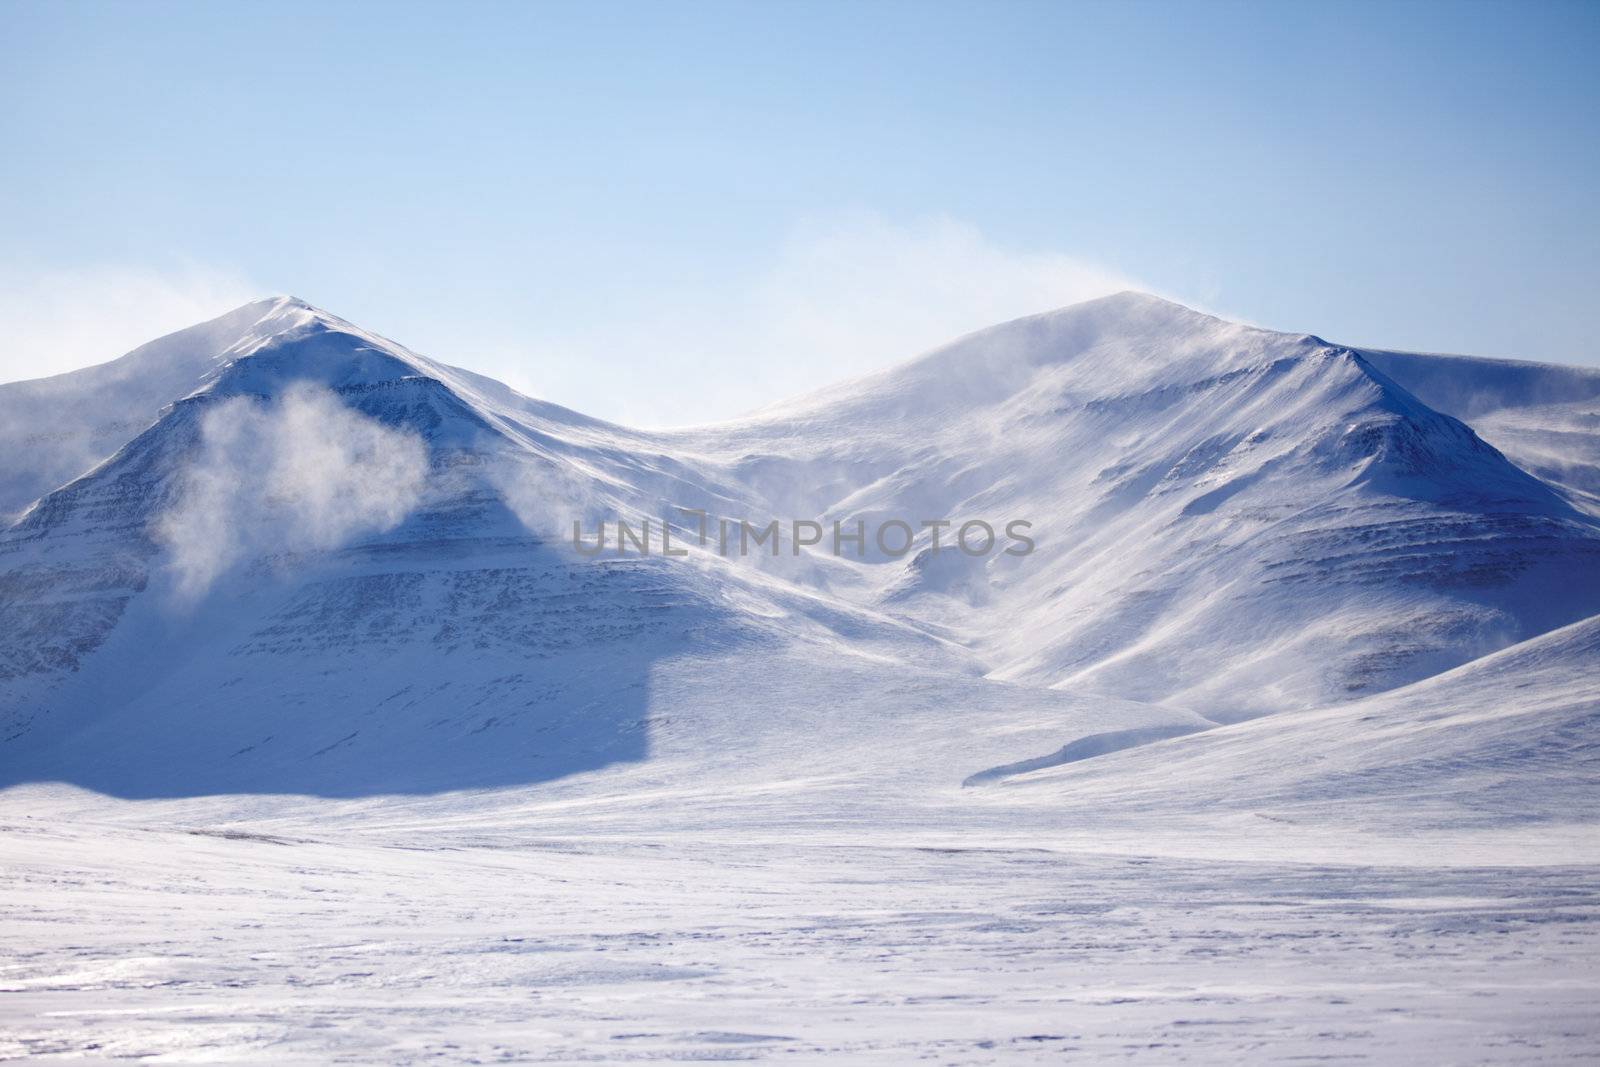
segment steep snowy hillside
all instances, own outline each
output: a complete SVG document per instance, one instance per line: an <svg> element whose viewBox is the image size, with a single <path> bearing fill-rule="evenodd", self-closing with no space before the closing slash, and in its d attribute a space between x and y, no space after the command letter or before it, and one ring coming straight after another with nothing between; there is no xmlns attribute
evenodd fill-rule
<svg viewBox="0 0 1600 1067"><path fill-rule="evenodd" d="M1539 363L1366 350L1363 356L1430 406L1470 423L1481 435L1521 467L1568 491L1577 504L1592 514L1600 514L1600 370Z"/></svg>
<svg viewBox="0 0 1600 1067"><path fill-rule="evenodd" d="M220 317L151 342L112 362L44 379L0 384L0 450L7 458L0 475L0 516L13 516L37 498L67 482L109 456L152 423L162 408L192 390L231 348L254 329L271 332L283 321L289 301L279 299L254 302Z"/></svg>
<svg viewBox="0 0 1600 1067"><path fill-rule="evenodd" d="M712 560L584 559L534 530L516 513L546 489L562 496L582 475L557 453L579 447L550 435L558 427L582 440L595 424L530 400L502 410L482 401L477 384L304 305L285 303L208 367L200 384L106 462L38 502L0 538L6 596L0 607L0 689L6 696L4 781L58 778L128 795L255 791L359 794L527 784L647 754L652 663L683 650L757 656L770 647L817 646L835 660L894 655L972 672L961 653L881 615L834 603ZM603 469L582 492L606 500Z"/></svg>
<svg viewBox="0 0 1600 1067"><path fill-rule="evenodd" d="M353 796L536 784L613 766L694 777L756 789L811 778L822 801L904 773L953 791L970 775L1053 751L1070 732L1112 749L1271 712L1315 707L1403 685L1600 611L1600 533L1594 519L1348 348L1218 321L1155 298L1125 294L985 330L902 367L731 424L653 435L599 422L423 357L294 299L255 304L59 385L81 397L83 434L106 434L113 377L140 377L135 406L165 403L115 454L39 500L0 536L0 697L5 711L0 783L62 780L133 797L250 792ZM784 529L781 543L739 559L699 545L680 507ZM833 555L830 528L947 520L939 553L925 528L907 553L874 544ZM967 554L949 547L963 522L1027 523L1035 552ZM652 554L615 552L616 518L657 522ZM589 558L566 544L572 522L613 525L612 549ZM791 520L815 520L823 543L796 553ZM660 554L660 518L671 517L686 558ZM54 478L34 450L21 482Z"/></svg>
<svg viewBox="0 0 1600 1067"><path fill-rule="evenodd" d="M982 331L902 368L825 391L746 422L687 434L695 451L713 456L773 512L827 517L1030 519L1040 550L1027 557L917 554L871 568L862 596L957 633L979 650L997 677L1176 703L1224 720L1327 702L1403 684L1600 610L1600 553L1595 524L1544 483L1517 468L1460 422L1431 410L1357 352L1319 340L1229 324L1139 293L1123 294Z"/></svg>

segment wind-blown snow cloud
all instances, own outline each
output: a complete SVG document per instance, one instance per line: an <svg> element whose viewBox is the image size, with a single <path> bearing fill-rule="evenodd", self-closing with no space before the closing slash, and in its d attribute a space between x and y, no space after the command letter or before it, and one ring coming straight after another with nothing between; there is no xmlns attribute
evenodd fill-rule
<svg viewBox="0 0 1600 1067"><path fill-rule="evenodd" d="M532 344L487 342L476 345L480 368L532 393L595 415L641 426L673 426L728 417L911 358L964 334L993 324L1131 288L1147 288L1116 270L1056 251L1009 248L968 224L944 217L899 224L872 213L817 220L795 228L765 267L714 292L686 293L668 286L635 297L645 303L624 306L605 322L584 324L582 331L550 334Z"/></svg>
<svg viewBox="0 0 1600 1067"><path fill-rule="evenodd" d="M230 272L195 265L168 271L107 266L73 270L47 270L0 267L0 320L5 332L0 348L0 381L38 378L112 360L149 340L216 316L262 295L264 291Z"/></svg>
<svg viewBox="0 0 1600 1067"><path fill-rule="evenodd" d="M523 320L510 306L472 317L442 304L428 308L428 319L394 335L434 357L472 367L531 393L602 418L656 428L723 419L916 356L962 334L1003 321L1143 285L1114 269L1054 249L1011 247L967 223L944 217L895 222L871 212L819 218L797 225L770 255L733 276L684 284L665 277L627 287L628 297L602 315L577 310L567 319ZM222 313L268 292L221 271L196 269L162 272L112 268L39 274L0 269L0 317L8 332L0 353L0 380L41 376L111 359L155 337ZM332 312L342 311L336 291L328 297Z"/></svg>
<svg viewBox="0 0 1600 1067"><path fill-rule="evenodd" d="M393 429L345 407L331 391L299 385L271 403L235 397L205 413L200 426L200 454L185 473L177 503L157 520L154 536L169 549L179 597L189 599L202 595L218 577L239 563L269 552L296 552L331 549L361 535L392 529L420 502L428 472L427 450L418 436Z"/></svg>
<svg viewBox="0 0 1600 1067"><path fill-rule="evenodd" d="M599 520L614 517L616 507L593 488L601 476L596 472L581 470L558 458L519 455L504 457L486 467L486 476L508 508L531 534L558 544L565 544L572 534L571 524L575 521L591 531Z"/></svg>
<svg viewBox="0 0 1600 1067"><path fill-rule="evenodd" d="M794 232L771 272L757 287L756 304L763 321L765 347L785 351L820 370L847 372L913 355L985 326L1134 287L1136 283L1110 269L1062 253L1008 248L989 239L978 228L945 217L899 227L875 215L804 226Z"/></svg>

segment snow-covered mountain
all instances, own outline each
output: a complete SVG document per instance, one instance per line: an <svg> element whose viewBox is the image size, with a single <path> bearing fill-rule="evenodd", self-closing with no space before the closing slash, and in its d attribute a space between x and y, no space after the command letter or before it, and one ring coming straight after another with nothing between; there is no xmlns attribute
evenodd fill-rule
<svg viewBox="0 0 1600 1067"><path fill-rule="evenodd" d="M721 425L647 433L595 420L426 358L294 299L258 302L87 371L0 387L0 513L0 920L9 934L0 1058L70 1056L329 1062L783 1058L868 1063L1150 1058L1203 1062L1338 1057L1377 1062L1591 1062L1598 967L1600 653L1599 373L1561 367L1369 351L1223 322L1151 297L1128 293L983 330L903 366ZM777 550L722 554L682 508L784 528ZM831 529L917 527L916 543L831 552ZM983 519L1006 541L976 556L949 549L962 523ZM654 524L650 554L616 552L616 519ZM588 556L570 545L571 524L611 527L608 550ZM1011 555L1016 520L1037 547ZM662 519L685 555L662 554Z"/></svg>
<svg viewBox="0 0 1600 1067"><path fill-rule="evenodd" d="M57 780L130 796L300 792L350 796L555 783L581 771L632 767L634 787L668 773L757 787L809 769L840 788L896 778L944 788L1089 738L1089 750L1131 746L1264 715L1338 705L1409 685L1600 612L1600 540L1585 438L1521 431L1557 407L1576 426L1600 396L1600 375L1565 368L1371 352L1224 322L1152 297L1127 293L980 331L905 365L728 423L674 432L640 432L582 416L417 354L294 299L265 300L145 346L106 366L0 388L0 417L13 456L0 505L18 515L0 536L0 784ZM795 549L788 521L906 523L921 531L908 553ZM574 553L570 525L669 518L686 557ZM730 558L696 544L696 526L679 508L786 527L779 553ZM951 550L956 525L1030 523L1031 555ZM953 520L937 553L924 520ZM1491 415L1488 442L1471 422Z"/></svg>
<svg viewBox="0 0 1600 1067"><path fill-rule="evenodd" d="M729 477L756 488L769 508L829 515L1026 516L1046 548L1025 559L1001 555L976 565L957 553L880 569L871 599L956 631L983 655L989 674L1031 684L1087 688L1179 704L1225 720L1316 704L1413 680L1596 611L1594 525L1561 493L1518 468L1463 424L1426 406L1362 353L1323 342L1225 323L1154 298L1128 293L980 332L905 367L829 390L751 422L692 435L694 450L721 459Z"/></svg>

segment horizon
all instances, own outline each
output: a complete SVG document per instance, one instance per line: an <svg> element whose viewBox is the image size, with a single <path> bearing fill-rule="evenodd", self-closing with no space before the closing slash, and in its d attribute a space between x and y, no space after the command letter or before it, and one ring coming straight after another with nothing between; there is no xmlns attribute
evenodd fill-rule
<svg viewBox="0 0 1600 1067"><path fill-rule="evenodd" d="M1333 347L1444 358L1600 370L1580 363L1498 357L1438 350L1405 349L1376 345L1353 345L1325 336L1313 329L1287 329L1233 318L1164 295L1137 288L1128 288L994 322L954 336L908 356L842 377L822 381L797 392L771 398L754 407L724 417L666 425L631 424L608 418L566 402L560 396L537 396L467 363L444 354L421 351L382 330L370 327L293 293L274 293L249 299L209 317L147 339L113 358L39 378L0 381L0 387L47 380L107 366L182 331L227 317L252 306L287 301L305 309L338 320L431 361L491 379L527 397L625 428L650 432L666 432L738 421L781 408L792 401L872 377L881 372L910 366L964 340L1018 322L1063 313L1085 305L1129 297L1143 298L1217 321L1286 336L1310 335Z"/></svg>
<svg viewBox="0 0 1600 1067"><path fill-rule="evenodd" d="M1600 283L1600 213L1591 190L1600 159L1599 8L1588 4L1412 4L1394 8L1218 3L1195 9L1147 4L878 5L474 8L449 18L424 5L225 9L190 3L163 4L158 18L107 3L13 4L0 88L19 103L0 118L11 153L0 188L13 210L0 230L0 380L25 380L108 361L151 339L271 291L300 292L387 336L609 421L659 426L715 421L896 363L984 326L1133 286L1239 321L1308 330L1349 345L1593 366L1586 307Z"/></svg>

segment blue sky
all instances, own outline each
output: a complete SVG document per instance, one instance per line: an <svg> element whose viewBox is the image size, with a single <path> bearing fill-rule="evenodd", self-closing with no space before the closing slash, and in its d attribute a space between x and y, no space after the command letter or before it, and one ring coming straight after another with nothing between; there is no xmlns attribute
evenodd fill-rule
<svg viewBox="0 0 1600 1067"><path fill-rule="evenodd" d="M592 414L659 426L724 417L797 390L904 358L959 331L1130 284L1234 317L1357 343L1597 364L1590 322L1599 289L1600 3L1093 4L977 3L497 5L7 3L0 41L0 325L11 340L0 378L30 377L108 358L155 333L250 295L289 291L438 358L476 368Z"/></svg>

